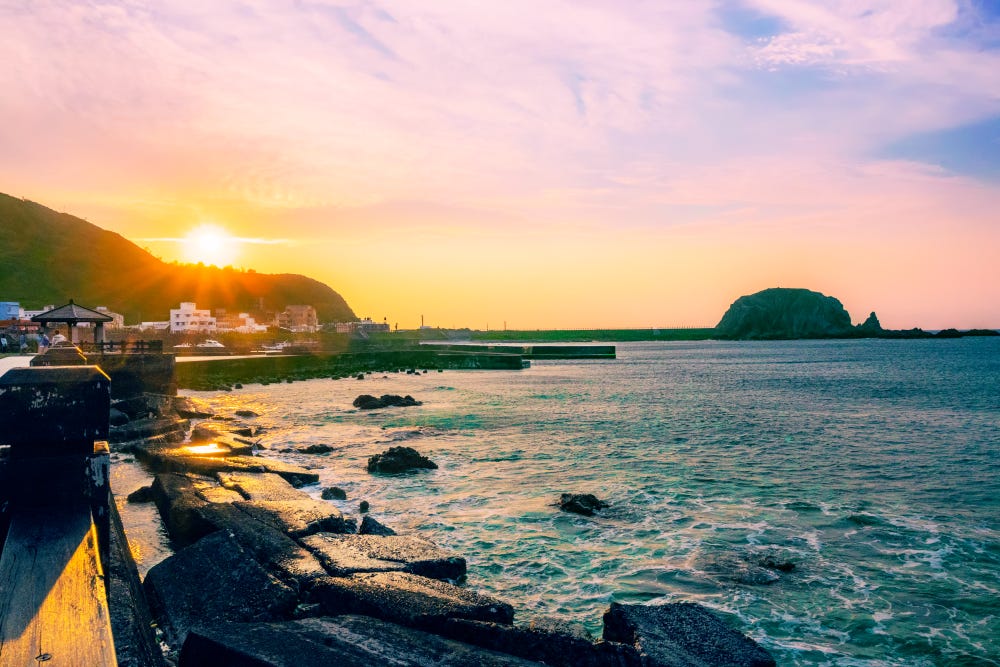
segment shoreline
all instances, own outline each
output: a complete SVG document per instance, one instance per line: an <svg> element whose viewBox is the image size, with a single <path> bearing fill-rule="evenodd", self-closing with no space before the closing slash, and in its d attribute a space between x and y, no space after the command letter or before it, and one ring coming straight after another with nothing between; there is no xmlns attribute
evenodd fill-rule
<svg viewBox="0 0 1000 667"><path fill-rule="evenodd" d="M406 628L406 643L391 649L395 657L415 656L444 640L451 655L475 654L462 664L519 664L542 660L551 665L640 665L642 652L635 625L689 624L698 637L721 636L727 647L722 653L706 639L684 648L710 665L773 665L767 652L698 605L678 603L657 608L615 604L605 617L605 636L596 640L579 629L554 621L517 625L513 606L463 586L466 560L458 554L443 552L420 534L400 534L359 512L355 519L304 492L301 486L315 483L319 477L306 470L240 447L239 439L221 436L208 439L230 452L201 455L198 439L173 443L147 439L114 449L131 453L154 473L154 482L148 492L178 550L149 569L144 585L156 618L183 666L194 655L223 650L231 657L240 651L241 634L226 635L233 628L225 623L216 634L195 628L219 613L214 602L192 611L183 573L195 567L211 578L227 578L221 562L254 560L264 569L258 585L271 592L246 599L236 581L228 581L220 591L222 607L238 609L239 620L267 621L254 632L279 631L300 637L304 625L314 634L321 625L328 639L343 635L342 623L349 623L352 633L377 632L381 640L388 628ZM181 411L202 410L203 425L215 415L187 397L177 398ZM207 593L204 582L196 584L202 597Z"/></svg>

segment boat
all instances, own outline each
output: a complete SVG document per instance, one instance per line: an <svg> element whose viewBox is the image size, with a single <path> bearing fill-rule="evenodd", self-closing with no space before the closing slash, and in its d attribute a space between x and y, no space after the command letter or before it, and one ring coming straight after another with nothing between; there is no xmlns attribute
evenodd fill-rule
<svg viewBox="0 0 1000 667"><path fill-rule="evenodd" d="M232 353L220 342L213 339L206 339L195 344L194 348L197 355L227 355Z"/></svg>

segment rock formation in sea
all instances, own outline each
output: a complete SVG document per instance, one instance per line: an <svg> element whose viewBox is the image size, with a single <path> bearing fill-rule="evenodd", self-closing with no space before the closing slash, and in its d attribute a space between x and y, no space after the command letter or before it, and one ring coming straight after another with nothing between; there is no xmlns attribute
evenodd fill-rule
<svg viewBox="0 0 1000 667"><path fill-rule="evenodd" d="M850 335L853 330L850 316L838 299L805 289L771 288L754 294L740 297L729 308L715 329L716 337L727 339L784 339L837 337Z"/></svg>

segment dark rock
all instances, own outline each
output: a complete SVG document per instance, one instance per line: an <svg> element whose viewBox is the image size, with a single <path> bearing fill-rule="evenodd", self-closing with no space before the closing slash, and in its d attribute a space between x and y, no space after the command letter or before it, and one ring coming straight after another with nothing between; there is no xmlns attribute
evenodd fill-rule
<svg viewBox="0 0 1000 667"><path fill-rule="evenodd" d="M280 619L290 614L296 603L295 592L269 574L241 547L233 536L225 531L219 531L178 552L150 569L144 581L144 586L152 611L170 644L181 645L191 627L229 621L260 621Z"/></svg>
<svg viewBox="0 0 1000 667"><path fill-rule="evenodd" d="M272 472L281 476L295 486L301 486L318 482L319 475L305 469L275 460L252 456L211 456L195 455L185 448L171 449L140 450L136 452L149 466L158 471L191 472L207 476L213 476L220 472L234 472L259 473Z"/></svg>
<svg viewBox="0 0 1000 667"><path fill-rule="evenodd" d="M317 454L325 454L336 450L335 448L329 445L319 443L295 450L299 453L316 455Z"/></svg>
<svg viewBox="0 0 1000 667"><path fill-rule="evenodd" d="M560 496L559 506L561 510L586 516L593 516L595 512L608 507L608 504L591 494L567 494L565 493Z"/></svg>
<svg viewBox="0 0 1000 667"><path fill-rule="evenodd" d="M422 403L415 400L411 395L403 396L386 394L378 398L367 394L359 395L353 402L353 406L363 410L377 409L387 407L405 407L422 405Z"/></svg>
<svg viewBox="0 0 1000 667"><path fill-rule="evenodd" d="M359 512L363 514L369 511L370 505L368 501L362 500L359 504Z"/></svg>
<svg viewBox="0 0 1000 667"><path fill-rule="evenodd" d="M269 572L296 591L307 591L314 582L328 574L316 557L287 535L243 512L232 503L211 503L196 510L203 520L215 526L217 530L227 530L244 549Z"/></svg>
<svg viewBox="0 0 1000 667"><path fill-rule="evenodd" d="M190 440L195 443L214 440L219 438L222 433L218 427L213 424L205 423L200 423L193 427L190 436Z"/></svg>
<svg viewBox="0 0 1000 667"><path fill-rule="evenodd" d="M171 442L179 442L183 440L190 425L188 420L172 416L160 418L140 418L110 429L109 440L118 443L135 440L144 440L160 436L165 440Z"/></svg>
<svg viewBox="0 0 1000 667"><path fill-rule="evenodd" d="M242 389L243 387L244 386L240 383L235 383L233 386L234 389Z"/></svg>
<svg viewBox="0 0 1000 667"><path fill-rule="evenodd" d="M748 585L770 585L780 580L780 576L771 569L751 561L746 555L727 553L709 556L699 559L699 566L707 572L738 583Z"/></svg>
<svg viewBox="0 0 1000 667"><path fill-rule="evenodd" d="M304 492L294 487L282 477L273 473L256 473L220 472L215 477L223 487L238 492L243 499L254 501L288 501L311 500L310 496Z"/></svg>
<svg viewBox="0 0 1000 667"><path fill-rule="evenodd" d="M109 422L111 426L121 426L128 423L130 421L130 417L125 413L112 406L109 412Z"/></svg>
<svg viewBox="0 0 1000 667"><path fill-rule="evenodd" d="M341 535L320 533L300 539L301 544L313 552L328 571L336 577L365 572L401 571L435 579L458 580L466 575L466 562L464 558L443 549L424 539L413 536L386 536L365 534Z"/></svg>
<svg viewBox="0 0 1000 667"><path fill-rule="evenodd" d="M447 619L442 631L445 636L496 651L542 662L553 667L609 667L615 665L639 665L638 653L634 647L619 643L602 641L595 643L583 630L563 624L537 621L525 627L460 619Z"/></svg>
<svg viewBox="0 0 1000 667"><path fill-rule="evenodd" d="M439 633L447 618L460 618L510 624L513 618L513 610L510 605L493 598L444 582L403 572L378 572L352 575L348 577L330 577L317 582L312 590L312 596L326 614L360 614Z"/></svg>
<svg viewBox="0 0 1000 667"><path fill-rule="evenodd" d="M245 409L235 410L234 414L237 416L246 418L253 417L257 417L260 415L253 410Z"/></svg>
<svg viewBox="0 0 1000 667"><path fill-rule="evenodd" d="M130 503L144 503L153 501L153 495L151 486L142 486L127 495L127 501Z"/></svg>
<svg viewBox="0 0 1000 667"><path fill-rule="evenodd" d="M214 418L216 413L206 404L193 398L176 396L172 400L172 406L174 411L181 417L189 419L199 419Z"/></svg>
<svg viewBox="0 0 1000 667"><path fill-rule="evenodd" d="M163 396L152 394L139 394L125 399L116 400L113 404L114 408L126 414L132 420L164 417L169 416L179 416L183 418L189 417L176 410L174 397Z"/></svg>
<svg viewBox="0 0 1000 667"><path fill-rule="evenodd" d="M335 499L342 500L346 500L347 496L346 491L345 491L339 487L327 487L321 493L322 499L327 500Z"/></svg>
<svg viewBox="0 0 1000 667"><path fill-rule="evenodd" d="M856 328L861 332L868 333L878 333L883 331L883 330L875 312L871 312L867 319Z"/></svg>
<svg viewBox="0 0 1000 667"><path fill-rule="evenodd" d="M363 519L358 531L362 535L369 535L392 536L397 534L393 529L381 523L370 516L366 515Z"/></svg>
<svg viewBox="0 0 1000 667"><path fill-rule="evenodd" d="M368 459L367 468L368 472L389 473L397 473L417 469L437 469L438 467L435 463L412 448L408 447L397 446L390 448L381 454L374 455Z"/></svg>
<svg viewBox="0 0 1000 667"><path fill-rule="evenodd" d="M260 431L259 427L251 426L238 426L228 429L228 432L245 438L255 437Z"/></svg>
<svg viewBox="0 0 1000 667"><path fill-rule="evenodd" d="M355 525L347 521L341 512L331 504L309 498L304 500L280 501L241 501L234 503L238 508L258 520L292 537L299 538L319 532L342 533L353 533L356 529Z"/></svg>
<svg viewBox="0 0 1000 667"><path fill-rule="evenodd" d="M821 338L845 336L853 330L849 315L838 299L805 289L772 288L747 296L740 297L733 303L715 328L716 337L730 339L780 339Z"/></svg>
<svg viewBox="0 0 1000 667"><path fill-rule="evenodd" d="M365 375L362 373L360 373L355 376L357 380L363 380L365 379Z"/></svg>
<svg viewBox="0 0 1000 667"><path fill-rule="evenodd" d="M182 546L190 544L215 531L217 527L212 523L205 520L198 511L209 503L197 494L200 489L214 486L211 480L181 474L161 473L156 476L151 487L152 496L169 535L173 541Z"/></svg>
<svg viewBox="0 0 1000 667"><path fill-rule="evenodd" d="M775 662L768 652L751 639L729 628L711 612L700 605L689 603L677 603L654 606L612 604L604 616L604 640L633 645L639 652L643 667L689 667L694 665L708 667L773 667Z"/></svg>
<svg viewBox="0 0 1000 667"><path fill-rule="evenodd" d="M334 617L310 618L280 623L226 624L197 628L190 632L181 652L180 661L182 667L301 667L307 665L334 665L338 667L372 667L378 665L392 665L396 667L501 667L539 664L475 647L418 630L364 616L345 615Z"/></svg>

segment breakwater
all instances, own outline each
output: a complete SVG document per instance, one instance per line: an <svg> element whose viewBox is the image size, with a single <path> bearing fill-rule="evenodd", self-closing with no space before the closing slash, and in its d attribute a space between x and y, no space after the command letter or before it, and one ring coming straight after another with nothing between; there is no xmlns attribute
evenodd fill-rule
<svg viewBox="0 0 1000 667"><path fill-rule="evenodd" d="M202 361L189 361L178 365L175 372L177 387L183 389L207 390L224 389L238 383L254 383L267 384L289 380L301 380L323 378L339 378L367 372L400 372L422 370L520 370L531 363L519 355L488 353L475 354L442 352L429 349L414 349L332 354L288 355L276 355Z"/></svg>
<svg viewBox="0 0 1000 667"><path fill-rule="evenodd" d="M516 355L526 359L616 359L616 347L612 345L553 345L549 344L541 345L487 344L443 344L434 343L426 345L442 352L456 352L468 354L495 354Z"/></svg>

